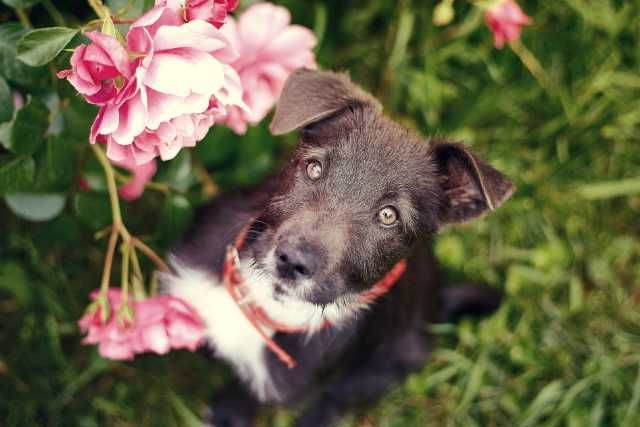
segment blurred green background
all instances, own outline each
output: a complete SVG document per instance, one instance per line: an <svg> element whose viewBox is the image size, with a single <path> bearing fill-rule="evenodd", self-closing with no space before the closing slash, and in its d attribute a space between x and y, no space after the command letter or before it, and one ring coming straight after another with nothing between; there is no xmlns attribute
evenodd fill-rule
<svg viewBox="0 0 640 427"><path fill-rule="evenodd" d="M467 278L485 281L505 292L504 305L490 318L432 327L441 344L428 365L386 396L376 408L350 416L344 426L639 426L640 418L640 136L640 2L617 0L520 1L534 23L523 31L522 44L529 50L495 49L480 10L461 0L454 1L455 19L443 28L432 24L435 1L327 1L291 0L278 2L291 10L296 23L311 27L319 38L318 61L324 68L350 71L352 78L380 98L390 116L424 134L461 139L514 180L519 191L496 213L470 225L445 231L437 240L436 251L452 283ZM99 168L86 144L88 127L96 111L82 102L67 83L54 81L48 68L31 69L15 62L15 42L21 31L12 8L0 4L0 94L7 84L43 102L50 111L49 133L20 156L0 147L0 225L0 426L192 426L213 392L231 377L228 369L210 364L202 355L176 351L166 357L146 356L124 364L101 359L94 348L82 346L76 323L99 280L106 242L93 239L94 232L110 224L108 200ZM189 227L195 209L206 201L200 176L204 168L225 191L257 183L276 170L295 140L270 137L264 123L241 138L218 126L196 149L162 165L155 180L160 184L135 203L123 203L129 229L163 252ZM27 201L13 193L25 191L51 193L49 202L36 202L46 221L32 223L14 212ZM69 26L80 25L93 17L85 1L55 1ZM7 5L22 5L34 26L53 25L46 8L36 0L3 0ZM270 410L261 415L260 425L289 426L293 420L291 412ZM59 70L69 60L66 52L51 67ZM84 176L90 191L78 191L78 176ZM132 1L131 15L144 6L145 1ZM116 10L128 4L125 0L108 2ZM6 105L0 105L0 121L6 120Z"/></svg>

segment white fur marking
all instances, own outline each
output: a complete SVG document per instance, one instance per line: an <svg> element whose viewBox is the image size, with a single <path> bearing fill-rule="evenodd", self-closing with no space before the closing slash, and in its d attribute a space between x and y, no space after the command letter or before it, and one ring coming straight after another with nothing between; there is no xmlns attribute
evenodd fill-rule
<svg viewBox="0 0 640 427"><path fill-rule="evenodd" d="M268 394L277 393L272 384L265 358L266 344L254 327L245 316L217 277L205 271L184 266L174 260L173 265L176 274L163 274L161 278L163 291L185 300L197 311L205 323L207 330L205 336L207 341L217 356L231 363L244 381L248 383L259 399L264 400ZM333 327L339 327L342 322L366 306L361 304L346 304L344 308L332 303L323 309L293 296L284 295L274 298L274 281L272 277L252 266L253 261L241 261L241 272L247 291L247 301L251 301L263 309L271 319L289 326L307 328L309 337L323 327L325 319L329 321ZM265 327L263 329L270 337L275 331Z"/></svg>

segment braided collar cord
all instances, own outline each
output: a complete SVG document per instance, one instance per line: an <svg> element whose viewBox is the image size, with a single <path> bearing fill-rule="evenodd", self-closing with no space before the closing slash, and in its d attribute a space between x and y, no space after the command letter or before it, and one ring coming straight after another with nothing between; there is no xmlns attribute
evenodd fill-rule
<svg viewBox="0 0 640 427"><path fill-rule="evenodd" d="M269 348L290 370L296 366L296 360L291 356L271 338L264 328L268 328L275 331L286 333L302 333L308 330L304 327L291 327L271 319L263 308L252 302L247 301L246 289L239 269L240 262L238 253L243 247L249 226L245 226L236 239L235 244L228 246L223 266L222 277L225 288L235 303ZM407 269L406 259L401 259L386 273L384 277L369 290L360 294L359 299L361 303L371 303L388 292L398 281ZM325 320L322 328L331 327L329 321Z"/></svg>

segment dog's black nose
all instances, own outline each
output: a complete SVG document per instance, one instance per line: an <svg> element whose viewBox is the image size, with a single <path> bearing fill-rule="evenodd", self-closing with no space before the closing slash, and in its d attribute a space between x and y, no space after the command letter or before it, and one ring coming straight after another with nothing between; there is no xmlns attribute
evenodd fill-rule
<svg viewBox="0 0 640 427"><path fill-rule="evenodd" d="M304 241L296 244L289 241L280 242L275 252L276 262L276 268L279 276L285 279L293 280L309 278L313 276L317 270L319 263L320 256L316 248Z"/></svg>

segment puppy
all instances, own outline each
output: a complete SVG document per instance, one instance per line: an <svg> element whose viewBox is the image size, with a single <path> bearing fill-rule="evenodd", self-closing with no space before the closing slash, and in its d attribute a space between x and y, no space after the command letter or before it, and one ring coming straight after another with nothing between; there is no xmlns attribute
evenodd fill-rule
<svg viewBox="0 0 640 427"><path fill-rule="evenodd" d="M496 209L515 191L510 181L460 144L437 140L427 142L384 116L377 101L349 81L347 75L301 69L292 74L285 85L270 128L276 136L300 129L299 145L279 177L254 190L221 198L205 211L192 233L174 253L174 273L163 278L164 290L185 300L198 311L207 326L206 340L214 355L234 366L241 383L225 391L204 422L214 426L249 426L260 404L299 404L306 407L297 423L302 426L333 426L347 408L373 402L389 387L424 365L431 346L427 324L458 315L460 310L489 311L498 305L499 295L479 288L453 288L452 298L443 297L437 267L431 249L431 237L445 225L465 222Z"/></svg>

